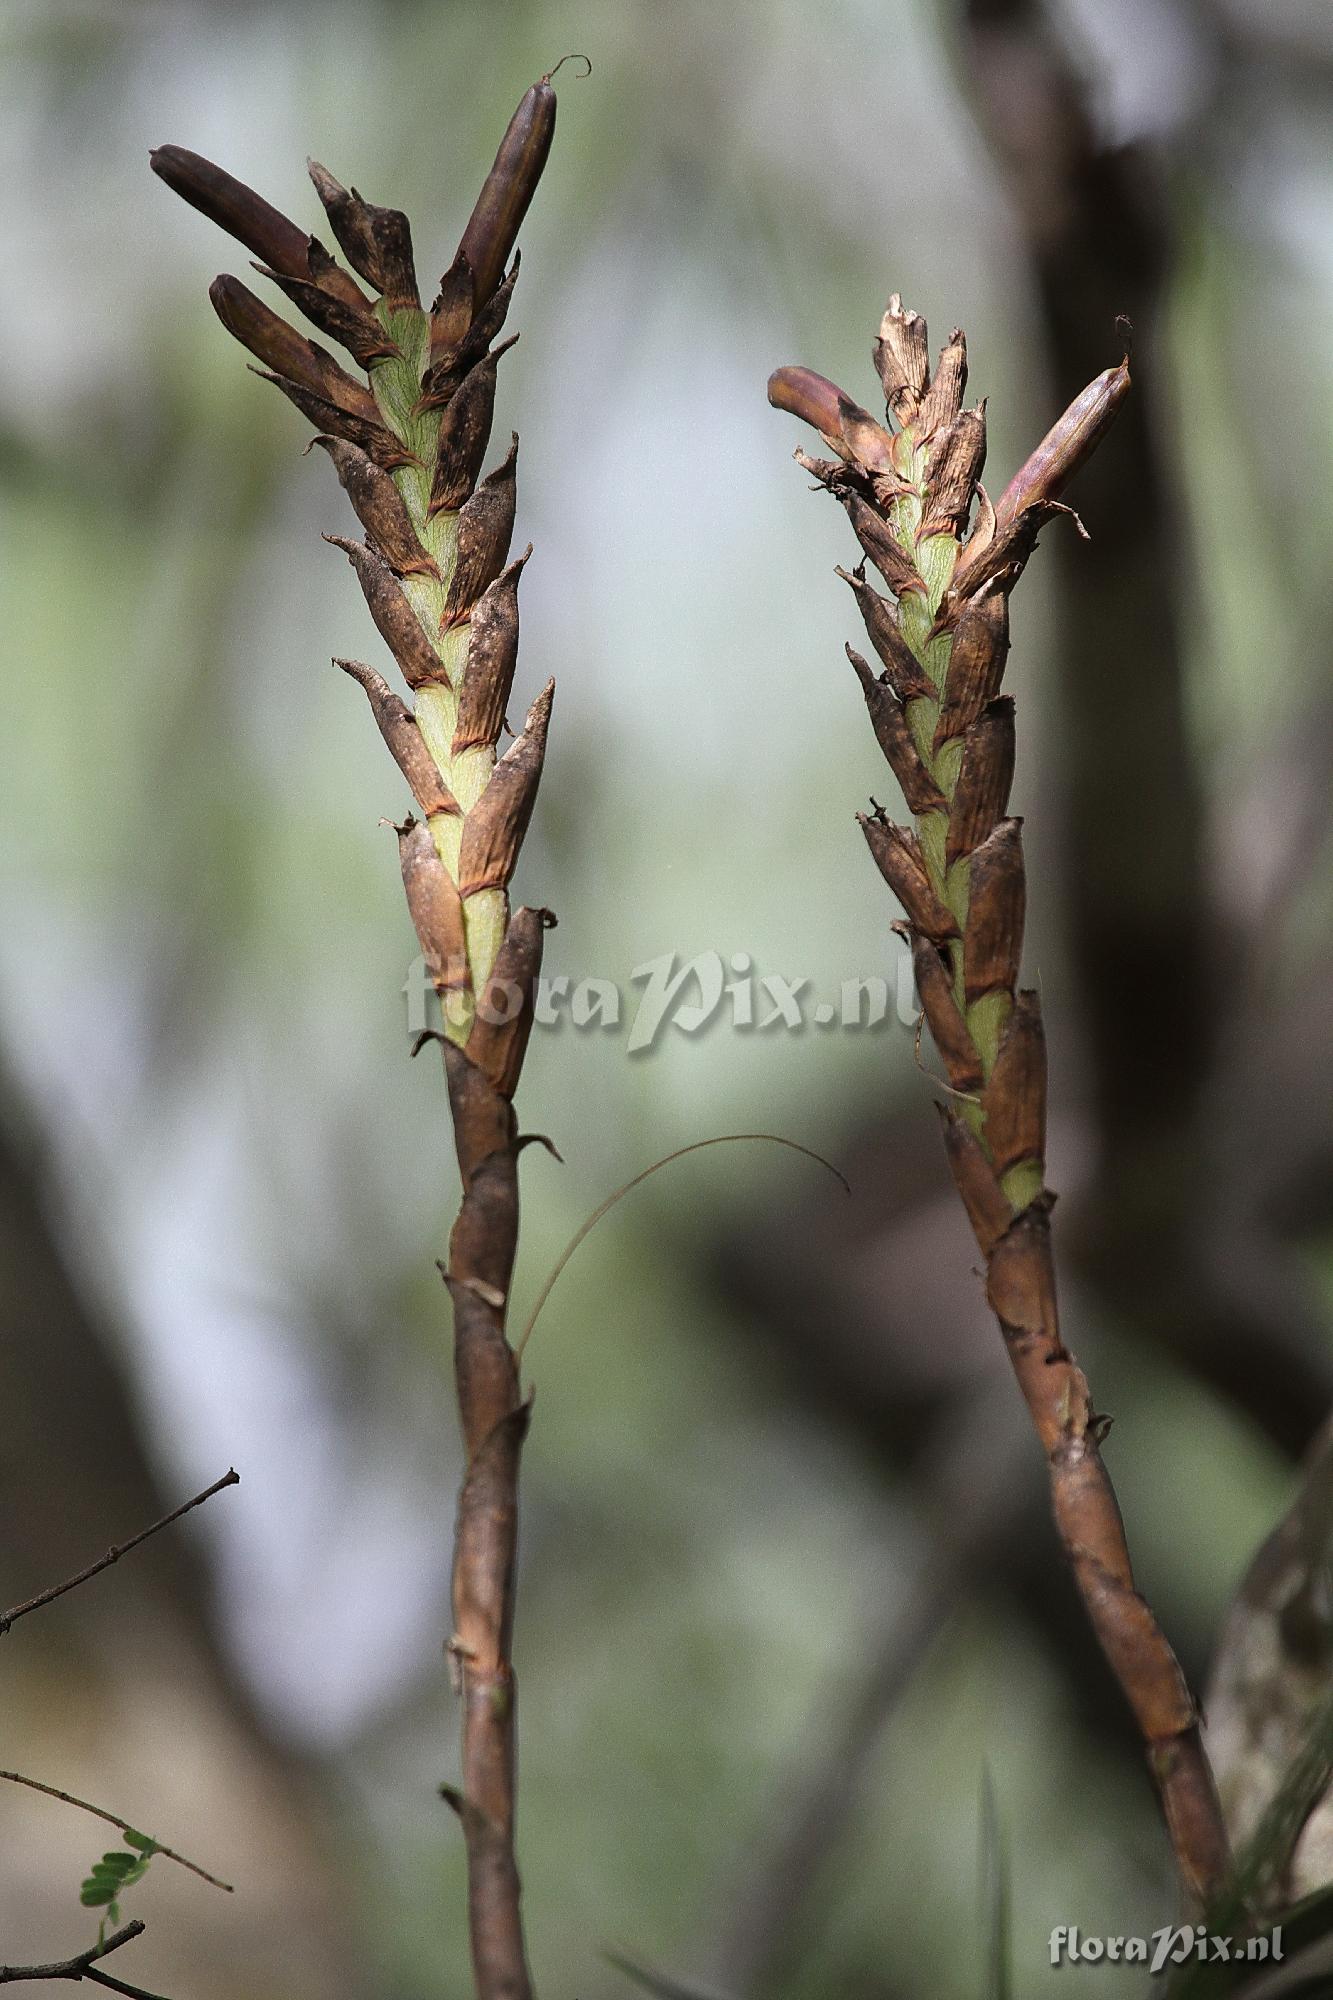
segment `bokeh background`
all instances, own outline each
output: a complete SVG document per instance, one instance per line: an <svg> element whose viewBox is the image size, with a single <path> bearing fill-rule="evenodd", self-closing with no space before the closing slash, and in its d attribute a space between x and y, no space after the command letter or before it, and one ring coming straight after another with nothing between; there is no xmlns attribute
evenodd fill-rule
<svg viewBox="0 0 1333 2000"><path fill-rule="evenodd" d="M891 910L851 818L885 779L841 645L856 634L847 525L789 462L797 428L764 404L769 369L804 360L872 401L868 343L889 290L968 336L998 484L1134 322L1135 401L1074 494L1093 542L1050 531L1014 601L1019 777L1035 896L1029 947L1054 1045L1053 1178L1070 1334L1117 1426L1108 1448L1142 1578L1198 1683L1239 1573L1294 1491L1294 1465L1333 1397L1329 581L1333 428L1333 20L1318 0L831 1L189 5L8 0L0 16L4 697L0 973L0 1598L13 1603L236 1464L242 1486L1 1642L0 1762L113 1807L238 1885L228 1898L159 1861L127 1904L150 1928L116 1969L180 2000L419 2000L467 1991L460 1838L435 1789L456 1767L443 1643L457 1447L444 1301L434 1269L457 1192L438 1068L409 1061L404 981L414 949L383 817L402 810L401 785L333 652L380 653L350 570L318 537L352 519L297 413L247 372L204 295L244 254L149 176L149 145L187 143L317 227L305 155L412 216L423 282L447 263L512 104L568 48L595 64L561 71L557 144L530 220L496 427L521 431L522 689L558 678L550 755L517 890L559 910L547 972L611 979L627 996L622 1025L535 1035L520 1109L564 1154L525 1153L520 1310L586 1212L659 1154L717 1132L772 1130L835 1159L854 1192L776 1146L722 1146L674 1163L615 1209L573 1260L533 1336L519 1630L522 1850L533 1962L551 2000L610 2000L631 1990L612 1950L743 2000L979 1994L997 1849L1008 1852L1019 1991L1128 1992L1113 1970L1049 1971L1050 1929L1147 1933L1174 1913L1168 1858L1133 1735L1058 1561L1039 1465L985 1310L907 1026L680 1030L628 1053L636 966L713 950L836 999L843 979L898 976ZM103 1830L52 1800L0 1786L0 1958L62 1957L91 1938L76 1892Z"/></svg>

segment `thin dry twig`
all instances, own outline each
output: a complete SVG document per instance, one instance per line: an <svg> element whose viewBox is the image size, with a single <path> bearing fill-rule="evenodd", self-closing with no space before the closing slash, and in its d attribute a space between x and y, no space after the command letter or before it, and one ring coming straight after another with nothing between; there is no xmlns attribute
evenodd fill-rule
<svg viewBox="0 0 1333 2000"><path fill-rule="evenodd" d="M5 1634L18 1619L44 1606L78 1587L108 1567L118 1562L128 1553L225 1488L239 1483L239 1474L233 1468L205 1489L123 1543L111 1546L104 1555L73 1576L0 1614L0 1635Z"/></svg>
<svg viewBox="0 0 1333 2000"><path fill-rule="evenodd" d="M138 1831L134 1823L65 1791L12 1770L0 1770L0 1779L21 1785L75 1807L112 1825L123 1834ZM233 1886L154 1838L153 1843L154 1853L174 1861L206 1882L228 1893L234 1893Z"/></svg>
<svg viewBox="0 0 1333 2000"><path fill-rule="evenodd" d="M163 2000L163 1996L157 1995L105 1972L97 1963L143 1933L146 1925L136 1918L98 1944L63 1961L24 1966L0 1966L0 1983L14 1983L26 1981L66 1980L79 1981L87 1979L127 1996L132 2000Z"/></svg>
<svg viewBox="0 0 1333 2000"><path fill-rule="evenodd" d="M516 1358L521 1359L539 1316L560 1276L579 1247L604 1216L627 1195L664 1167L685 1156L712 1146L740 1142L767 1142L790 1148L826 1168L841 1184L846 1193L852 1193L849 1184L836 1167L823 1156L798 1142L777 1134L748 1132L716 1135L686 1145L657 1160L617 1188L599 1204L580 1226L557 1259L540 1291L514 1349Z"/></svg>
<svg viewBox="0 0 1333 2000"><path fill-rule="evenodd" d="M865 562L849 576L881 673L848 647L878 743L899 784L915 828L894 825L878 807L860 822L873 859L905 911L921 1004L951 1087L973 1101L940 1106L949 1163L986 1264L987 1295L1046 1457L1057 1528L1095 1633L1139 1724L1185 1888L1209 1903L1231 1875L1231 1856L1210 1769L1200 1741L1198 1711L1166 1637L1135 1586L1119 1508L1099 1451L1107 1424L1060 1332L1050 1238L1051 1195L1045 1186L1046 1064L1040 993L1018 987L1026 901L1021 821L1008 812L1014 764L1014 701L1000 692L1009 639L1009 597L1045 523L1067 510L1059 496L1104 435L1129 391L1128 362L1106 369L1073 402L994 503L980 484L986 445L985 405L966 410L967 343L955 328L931 376L925 320L892 297L873 350L893 431L809 369L780 368L769 381L770 402L810 423L836 457L798 460L844 505L864 552L890 589L889 599L866 583Z"/></svg>

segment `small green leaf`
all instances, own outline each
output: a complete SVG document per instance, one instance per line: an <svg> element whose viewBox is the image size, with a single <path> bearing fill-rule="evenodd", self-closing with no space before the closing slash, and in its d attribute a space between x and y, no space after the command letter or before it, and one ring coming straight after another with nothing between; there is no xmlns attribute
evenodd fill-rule
<svg viewBox="0 0 1333 2000"><path fill-rule="evenodd" d="M120 1875L136 1864L137 1858L135 1854L122 1850L106 1852L97 1866Z"/></svg>
<svg viewBox="0 0 1333 2000"><path fill-rule="evenodd" d="M123 1836L128 1846L144 1851L151 1854L157 1851L157 1845L153 1838L126 1827L123 1831Z"/></svg>
<svg viewBox="0 0 1333 2000"><path fill-rule="evenodd" d="M81 1886L80 1901L84 1907L96 1907L110 1902L116 1893L116 1888L109 1884L95 1881L90 1878Z"/></svg>

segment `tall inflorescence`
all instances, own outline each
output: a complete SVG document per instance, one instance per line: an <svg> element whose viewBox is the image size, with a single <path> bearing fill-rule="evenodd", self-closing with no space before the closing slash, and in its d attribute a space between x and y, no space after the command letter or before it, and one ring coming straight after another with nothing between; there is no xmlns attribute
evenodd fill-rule
<svg viewBox="0 0 1333 2000"><path fill-rule="evenodd" d="M1050 1236L1051 1195L1045 1188L1046 1058L1039 993L1018 986L1026 897L1021 821L1007 812L1014 765L1014 701L1000 691L1009 643L1009 597L1045 522L1064 509L1058 496L1107 430L1130 386L1127 362L1103 372L1072 404L993 504L980 482L986 447L985 405L965 408L966 340L955 329L930 375L926 321L893 297L873 349L890 420L883 425L830 382L804 368L781 368L769 379L769 401L813 426L835 457L795 457L844 506L865 555L844 578L854 593L879 670L849 646L875 734L914 821L912 829L893 823L877 805L859 820L875 863L902 905L921 1007L948 1081L942 1115L948 1160L987 1267L987 1294L1047 1459L1056 1524L1094 1629L1141 1728L1184 1884L1205 1901L1228 1875L1229 1856L1211 1775L1200 1745L1197 1710L1169 1644L1135 1585L1118 1505L1099 1450L1106 1423L1095 1414L1086 1379L1060 1337ZM888 598L867 580L867 559L888 587Z"/></svg>
<svg viewBox="0 0 1333 2000"><path fill-rule="evenodd" d="M410 709L370 664L337 661L360 685L417 807L397 830L407 903L440 1004L443 1054L463 1191L445 1275L454 1308L456 1377L467 1464L453 1556L454 1655L462 1700L462 1789L447 1794L461 1817L468 1855L470 1932L477 1991L486 2000L529 1993L514 1855L515 1747L511 1644L519 1456L529 1416L505 1322L518 1229L518 1136L512 1101L526 1045L549 910L510 906L508 890L541 775L554 684L539 693L515 742L498 757L518 654L518 579L531 551L508 561L515 514L517 439L484 478L499 361L514 339L500 342L519 268L514 242L547 158L555 125L555 96L549 75L525 93L429 312L420 303L408 218L370 203L313 162L309 170L349 272L319 242L217 166L173 145L151 155L156 173L254 253L260 273L365 372L349 374L324 346L298 333L234 276L218 277L209 294L222 323L258 360L261 372L312 422L364 531L363 541L328 536L352 563L374 622L415 699Z"/></svg>

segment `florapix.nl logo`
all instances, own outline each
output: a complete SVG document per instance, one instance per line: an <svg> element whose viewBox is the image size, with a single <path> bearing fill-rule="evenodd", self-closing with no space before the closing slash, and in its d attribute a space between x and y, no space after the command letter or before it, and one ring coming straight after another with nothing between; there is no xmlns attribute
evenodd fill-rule
<svg viewBox="0 0 1333 2000"><path fill-rule="evenodd" d="M623 1036L626 1053L640 1056L656 1048L669 1030L691 1038L715 1031L765 1035L819 1031L873 1032L891 1024L914 1030L920 1015L910 954L901 947L888 973L843 978L835 990L822 990L813 978L760 969L750 953L707 950L686 959L671 951L635 965L624 979L556 972L538 979L534 999L533 1028ZM419 954L409 965L403 985L408 1033L415 1038L434 1026L435 991L424 960ZM493 1025L501 1025L521 1011L525 995L517 982L492 979L475 1003L478 1014Z"/></svg>

